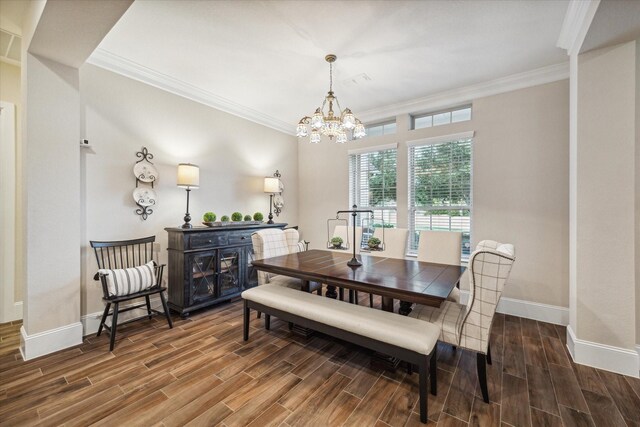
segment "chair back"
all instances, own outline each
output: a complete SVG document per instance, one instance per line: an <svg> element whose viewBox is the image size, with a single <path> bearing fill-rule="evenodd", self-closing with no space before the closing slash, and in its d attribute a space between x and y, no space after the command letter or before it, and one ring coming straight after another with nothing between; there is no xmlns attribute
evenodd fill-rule
<svg viewBox="0 0 640 427"><path fill-rule="evenodd" d="M287 242L288 250L289 253L293 253L302 252L306 250L306 244L304 241L300 241L299 233L298 229L290 228L284 230L285 238Z"/></svg>
<svg viewBox="0 0 640 427"><path fill-rule="evenodd" d="M418 261L454 265L461 265L462 232L424 230L420 231L417 257Z"/></svg>
<svg viewBox="0 0 640 427"><path fill-rule="evenodd" d="M389 228L383 229L379 227L375 228L373 236L379 238L380 240L384 240L384 251L371 251L370 255L379 257L403 259L406 255L407 247L408 230L401 228Z"/></svg>
<svg viewBox="0 0 640 427"><path fill-rule="evenodd" d="M131 268L141 266L155 260L153 245L155 241L155 235L137 239L118 241L90 241L91 248L93 248L99 270L104 269L114 270ZM156 284L162 283L162 279L163 269L155 263ZM109 297L106 281L102 281L104 297ZM94 276L94 280L100 280L100 276L97 272Z"/></svg>
<svg viewBox="0 0 640 427"><path fill-rule="evenodd" d="M256 260L265 259L289 254L289 247L287 242L287 238L284 231L280 229L263 229L252 234L252 242ZM258 281L259 285L269 283L271 275L265 272L258 271Z"/></svg>
<svg viewBox="0 0 640 427"><path fill-rule="evenodd" d="M463 322L460 337L460 345L465 348L486 354L488 346L491 327L496 308L515 259L515 250L512 244L504 244L489 240L484 240L479 243L469 260L469 285L470 289L465 318Z"/></svg>
<svg viewBox="0 0 640 427"><path fill-rule="evenodd" d="M351 226L337 225L331 237L341 237L344 242L349 242L349 250L352 251L353 246L350 245L355 245L356 249L356 253L360 253L362 242L362 227L357 225L356 230L356 239L354 243L353 238L353 227Z"/></svg>
<svg viewBox="0 0 640 427"><path fill-rule="evenodd" d="M122 269L131 268L145 264L154 259L153 243L155 242L155 235L143 238L120 241L90 241L90 244L94 251L99 269Z"/></svg>

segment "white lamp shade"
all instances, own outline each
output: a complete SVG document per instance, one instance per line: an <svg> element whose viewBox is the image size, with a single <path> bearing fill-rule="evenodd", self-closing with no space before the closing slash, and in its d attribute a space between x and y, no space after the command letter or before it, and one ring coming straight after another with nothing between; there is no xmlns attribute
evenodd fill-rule
<svg viewBox="0 0 640 427"><path fill-rule="evenodd" d="M264 192L267 193L279 193L280 191L280 182L278 178L274 177L265 177L264 180Z"/></svg>
<svg viewBox="0 0 640 427"><path fill-rule="evenodd" d="M187 163L178 163L177 179L177 183L178 187L186 188L190 189L195 188L199 188L199 166Z"/></svg>

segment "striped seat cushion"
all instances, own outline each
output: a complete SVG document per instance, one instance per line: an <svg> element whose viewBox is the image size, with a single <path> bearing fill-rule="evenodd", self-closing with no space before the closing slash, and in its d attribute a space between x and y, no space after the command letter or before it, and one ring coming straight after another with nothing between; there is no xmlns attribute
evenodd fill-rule
<svg viewBox="0 0 640 427"><path fill-rule="evenodd" d="M144 265L132 268L122 269L101 269L98 271L100 274L105 275L109 296L123 296L128 295L148 289L155 285L156 281L155 274L155 261L151 261Z"/></svg>

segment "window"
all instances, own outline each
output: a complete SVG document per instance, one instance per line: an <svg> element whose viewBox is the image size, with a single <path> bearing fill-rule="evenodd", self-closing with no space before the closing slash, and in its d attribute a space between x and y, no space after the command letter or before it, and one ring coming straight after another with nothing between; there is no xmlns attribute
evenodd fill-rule
<svg viewBox="0 0 640 427"><path fill-rule="evenodd" d="M390 134L396 134L396 124L394 120L389 122L381 123L365 126L366 136L378 136Z"/></svg>
<svg viewBox="0 0 640 427"><path fill-rule="evenodd" d="M417 253L419 230L433 230L458 231L463 232L462 259L467 259L470 254L470 240L472 204L472 133L451 136L449 141L440 142L442 138L436 143L427 144L423 141L409 144L409 207L410 253Z"/></svg>
<svg viewBox="0 0 640 427"><path fill-rule="evenodd" d="M471 120L471 106L466 106L464 107L460 107L441 112L413 116L412 119L413 124L412 129L419 129L424 128Z"/></svg>
<svg viewBox="0 0 640 427"><path fill-rule="evenodd" d="M359 209L369 209L374 211L374 223L383 220L385 224L389 224L395 227L397 225L396 210L396 164L397 150L395 143L392 148L385 148L378 151L350 154L349 159L349 171L350 205L357 205Z"/></svg>

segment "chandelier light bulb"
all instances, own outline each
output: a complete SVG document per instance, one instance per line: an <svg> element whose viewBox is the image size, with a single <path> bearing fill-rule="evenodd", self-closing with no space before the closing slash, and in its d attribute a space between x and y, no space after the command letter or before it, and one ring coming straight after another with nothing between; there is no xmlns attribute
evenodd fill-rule
<svg viewBox="0 0 640 427"><path fill-rule="evenodd" d="M307 127L304 123L300 122L297 126L296 132L296 136L299 137L304 137L308 136L308 131Z"/></svg>
<svg viewBox="0 0 640 427"><path fill-rule="evenodd" d="M314 129L311 133L310 138L310 143L316 144L320 142L321 140L321 135L315 130Z"/></svg>
<svg viewBox="0 0 640 427"><path fill-rule="evenodd" d="M345 143L351 138L361 138L367 135L363 124L355 116L349 108L342 110L338 101L337 97L333 91L333 64L337 59L336 55L331 54L324 57L330 67L330 83L328 92L321 107L317 108L312 117L304 116L299 122L296 129L296 137L303 137L309 136L309 141L315 144L321 141L322 135L327 135L331 140L335 137L337 143ZM326 114L324 108L328 103L328 109ZM307 123L311 128L310 135L307 126Z"/></svg>
<svg viewBox="0 0 640 427"><path fill-rule="evenodd" d="M353 130L355 128L356 124L356 119L351 110L347 108L346 110L345 108L345 113L342 120L342 123L345 129L349 130Z"/></svg>
<svg viewBox="0 0 640 427"><path fill-rule="evenodd" d="M316 130L321 128L325 125L324 120L323 114L320 108L318 108L311 118L311 125L312 129Z"/></svg>

